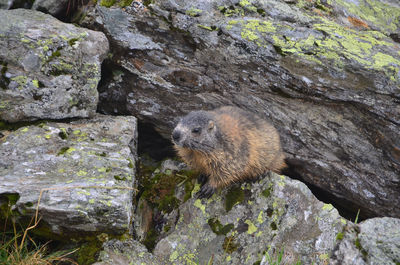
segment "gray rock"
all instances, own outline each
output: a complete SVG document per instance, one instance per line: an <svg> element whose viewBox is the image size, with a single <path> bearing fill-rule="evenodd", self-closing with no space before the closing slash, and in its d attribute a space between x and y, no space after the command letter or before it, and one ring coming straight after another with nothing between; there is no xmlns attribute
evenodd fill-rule
<svg viewBox="0 0 400 265"><path fill-rule="evenodd" d="M32 9L33 9L47 13L53 15L51 16L56 16L60 14L62 11L66 12L68 4L68 2L71 6L72 9L73 1L71 0L36 0L33 4Z"/></svg>
<svg viewBox="0 0 400 265"><path fill-rule="evenodd" d="M253 184L246 183L231 188L213 196L210 200L191 199L179 207L179 217L176 225L167 236L158 242L153 254L174 264L189 264L193 262L200 264L208 264L211 258L214 264L252 264L266 260L268 254L272 257L277 257L279 252L284 249L282 264L294 264L300 260L303 264L323 264L329 260L329 255L335 246L336 236L343 228L346 222L330 204L324 204L316 199L303 183L273 173ZM198 185L193 192L199 189Z"/></svg>
<svg viewBox="0 0 400 265"><path fill-rule="evenodd" d="M63 23L48 15L32 10L17 9L15 10L0 10L0 65L1 72L0 81L0 119L10 122L44 119L59 119L77 117L88 117L93 116L96 110L98 99L97 85L100 79L100 65L108 51L108 42L103 33L79 28L71 24Z"/></svg>
<svg viewBox="0 0 400 265"><path fill-rule="evenodd" d="M8 9L10 8L13 1L11 0L0 0L0 9Z"/></svg>
<svg viewBox="0 0 400 265"><path fill-rule="evenodd" d="M180 171L184 169L187 169L187 165L186 164L182 162L169 159L165 159L161 164L161 166L160 171L163 173L168 172L166 171L175 172Z"/></svg>
<svg viewBox="0 0 400 265"><path fill-rule="evenodd" d="M399 4L394 1L375 1L373 7L365 1L289 1L185 1L169 0L156 2L148 7L152 13L145 10L125 12L121 10L97 7L91 27L103 30L111 40L113 57L107 62L100 91L99 109L106 114L131 113L144 122L153 124L158 131L168 139L179 116L196 109L208 109L227 104L232 104L259 114L273 123L280 131L284 149L293 167L302 178L335 198L342 207L355 212L360 208L362 217L387 215L400 218L399 178L400 174L400 111L397 98L400 93L400 56L396 39L400 26L395 22L399 14ZM381 10L377 16L368 16L375 10Z"/></svg>
<svg viewBox="0 0 400 265"><path fill-rule="evenodd" d="M366 264L370 265L375 264L391 264L395 265L400 263L400 219L384 217L386 218L375 218L367 220L357 225L352 224L346 227L343 238L336 247L331 260L331 264L336 265L342 264L345 265L362 265Z"/></svg>
<svg viewBox="0 0 400 265"><path fill-rule="evenodd" d="M7 133L0 140L0 207L5 207L4 203L10 202L13 210L18 219L29 221L35 213L37 204L41 191L43 191L39 206L40 226L35 232L57 235L66 235L80 238L87 234L95 234L106 233L115 235L130 232L133 214L132 203L135 187L136 133L136 119L132 117L113 117L101 115L96 115L93 119L73 121L69 123L62 123L50 122L22 127L15 131Z"/></svg>
<svg viewBox="0 0 400 265"><path fill-rule="evenodd" d="M0 0L0 9L7 9L24 8L30 8L32 5L32 1L30 0Z"/></svg>
<svg viewBox="0 0 400 265"><path fill-rule="evenodd" d="M103 244L104 250L100 252L99 261L93 264L96 265L125 265L129 264L136 265L143 265L141 264L152 265L165 264L151 254L147 250L143 245L136 241L131 239L122 242L117 240L111 240Z"/></svg>

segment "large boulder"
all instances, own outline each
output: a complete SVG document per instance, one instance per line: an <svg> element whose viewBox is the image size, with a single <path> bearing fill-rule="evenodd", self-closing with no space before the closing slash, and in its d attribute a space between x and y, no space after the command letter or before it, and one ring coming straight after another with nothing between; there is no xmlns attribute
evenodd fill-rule
<svg viewBox="0 0 400 265"><path fill-rule="evenodd" d="M207 200L192 198L180 206L175 224L163 239L158 242L154 250L154 255L173 264L190 264L195 262L202 264L234 264L259 264L269 256L275 260L283 250L283 264L294 264L299 261L303 264L326 264L335 245L337 234L341 232L347 221L339 216L338 212L332 205L323 203L317 200L303 183L272 173L252 184L246 183L229 188ZM200 187L196 186L192 192L195 193Z"/></svg>
<svg viewBox="0 0 400 265"><path fill-rule="evenodd" d="M373 5L366 1L241 1L237 0L191 1L168 0L155 2L146 8L109 9L99 6L88 14L82 24L104 31L110 40L113 57L105 64L100 93L99 110L105 113L133 114L142 121L153 124L160 133L168 138L178 116L196 109L207 109L226 104L233 104L256 113L271 121L280 131L284 149L295 172L305 181L322 190L322 194L334 199L343 207L355 212L360 208L362 217L383 216L400 217L400 195L400 110L399 106L400 82L399 26L400 4L395 1L375 1Z"/></svg>
<svg viewBox="0 0 400 265"><path fill-rule="evenodd" d="M350 224L346 227L344 231L340 236L340 240L333 253L331 260L331 265L366 265L379 264L396 265L400 263L400 219L383 217L385 218L375 218L367 220L358 225Z"/></svg>
<svg viewBox="0 0 400 265"><path fill-rule="evenodd" d="M103 233L118 235L132 231L133 203L134 190L136 186L135 175L136 145L136 119L132 117L111 117L98 114L93 119L87 120L83 119L66 123L48 122L22 127L14 131L3 131L0 140L0 213L0 220L5 221L8 211L12 211L13 217L25 227L36 213L36 209L41 220L35 232L39 234L58 236L60 240L65 240Z"/></svg>
<svg viewBox="0 0 400 265"><path fill-rule="evenodd" d="M36 11L21 9L14 10L0 10L0 71L0 120L4 120L9 122L28 121L39 119L58 119L78 117L92 117L96 111L98 100L97 86L100 79L100 66L108 51L108 42L103 33L80 28L70 24L63 23L48 15Z"/></svg>

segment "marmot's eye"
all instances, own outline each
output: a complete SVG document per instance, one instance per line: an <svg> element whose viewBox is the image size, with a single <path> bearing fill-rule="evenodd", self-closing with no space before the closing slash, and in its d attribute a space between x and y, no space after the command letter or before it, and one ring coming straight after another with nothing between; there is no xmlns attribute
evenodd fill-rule
<svg viewBox="0 0 400 265"><path fill-rule="evenodd" d="M201 128L199 127L195 128L193 128L192 131L192 133L200 133L201 132Z"/></svg>

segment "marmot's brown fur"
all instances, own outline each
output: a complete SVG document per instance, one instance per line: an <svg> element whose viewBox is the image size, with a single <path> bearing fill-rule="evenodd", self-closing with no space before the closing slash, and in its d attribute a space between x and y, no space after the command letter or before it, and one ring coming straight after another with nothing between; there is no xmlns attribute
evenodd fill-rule
<svg viewBox="0 0 400 265"><path fill-rule="evenodd" d="M253 178L269 170L278 172L286 166L284 159L284 155L282 151L278 132L273 126L255 114L245 111L236 107L227 106L210 111L194 111L182 118L172 133L172 139L180 157L190 166L201 173L203 177L203 185L199 195L202 197L208 197L212 195L217 188L228 186L231 183Z"/></svg>

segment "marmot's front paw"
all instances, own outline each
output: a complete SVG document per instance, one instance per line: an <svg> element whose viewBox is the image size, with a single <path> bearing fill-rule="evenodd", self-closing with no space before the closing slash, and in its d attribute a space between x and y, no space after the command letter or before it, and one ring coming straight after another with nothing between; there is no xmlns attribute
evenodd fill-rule
<svg viewBox="0 0 400 265"><path fill-rule="evenodd" d="M205 184L208 180L208 176L205 174L200 174L197 178L198 183L202 186L205 185Z"/></svg>
<svg viewBox="0 0 400 265"><path fill-rule="evenodd" d="M216 189L209 185L209 183L205 183L201 188L196 194L197 198L201 199L204 198L209 198L215 193Z"/></svg>

